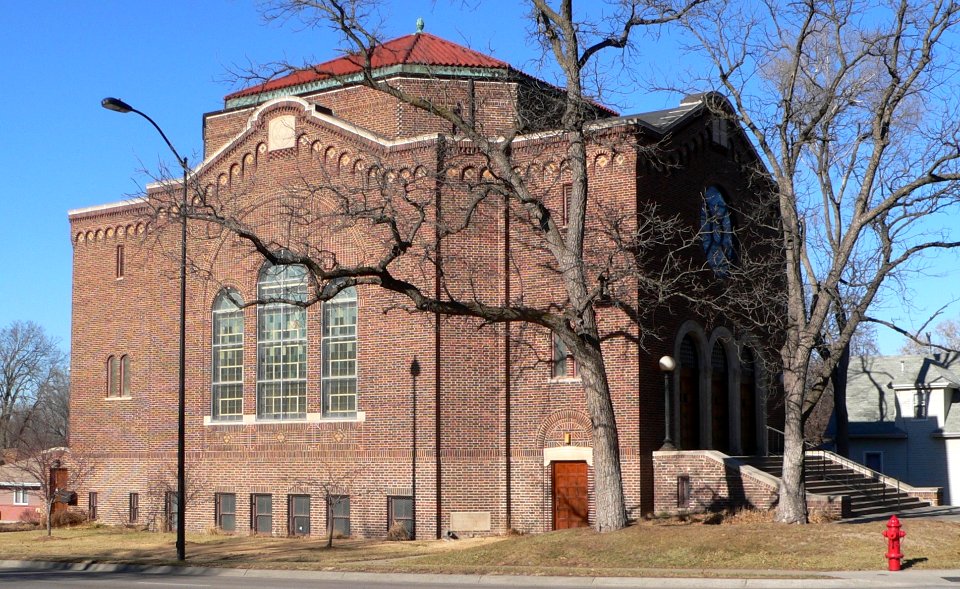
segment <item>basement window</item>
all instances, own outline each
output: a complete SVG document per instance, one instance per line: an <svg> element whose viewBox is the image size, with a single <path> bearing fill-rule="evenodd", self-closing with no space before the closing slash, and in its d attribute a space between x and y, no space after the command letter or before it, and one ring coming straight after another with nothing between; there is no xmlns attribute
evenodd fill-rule
<svg viewBox="0 0 960 589"><path fill-rule="evenodd" d="M691 486L690 477L687 475L682 475L677 478L677 507L683 509L690 507L691 495Z"/></svg>

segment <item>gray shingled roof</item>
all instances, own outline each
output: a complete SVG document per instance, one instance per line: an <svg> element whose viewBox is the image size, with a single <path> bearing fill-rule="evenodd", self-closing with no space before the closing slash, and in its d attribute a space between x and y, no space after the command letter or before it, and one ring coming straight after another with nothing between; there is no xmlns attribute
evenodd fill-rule
<svg viewBox="0 0 960 589"><path fill-rule="evenodd" d="M946 365L932 358L920 355L902 355L898 356L856 357L851 358L847 379L847 406L851 435L862 435L899 435L904 433L893 425L897 416L895 388L906 387L928 387L960 389L960 378ZM960 411L950 411L943 430L960 432Z"/></svg>
<svg viewBox="0 0 960 589"><path fill-rule="evenodd" d="M6 486L11 484L28 486L33 487L40 487L39 483L28 474L13 464L0 465L0 485Z"/></svg>

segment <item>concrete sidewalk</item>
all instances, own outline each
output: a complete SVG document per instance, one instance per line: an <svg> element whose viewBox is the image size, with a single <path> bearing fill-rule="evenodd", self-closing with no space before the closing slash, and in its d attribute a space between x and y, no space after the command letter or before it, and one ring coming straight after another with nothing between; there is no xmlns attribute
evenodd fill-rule
<svg viewBox="0 0 960 589"><path fill-rule="evenodd" d="M868 587L900 588L943 587L960 588L960 570L907 570L894 573L885 571L859 571L825 572L763 570L651 570L646 577L558 577L536 576L412 574L312 571L162 566L151 566L88 562L68 563L37 561L2 560L0 570L32 570L101 573L134 573L178 578L227 577L242 577L248 579L283 579L339 581L360 586L382 583L425 585L441 587L466 586L552 587L573 589L599 587L622 588L688 588L699 587L711 589L744 588L795 589L834 589ZM725 575L719 579L713 575Z"/></svg>

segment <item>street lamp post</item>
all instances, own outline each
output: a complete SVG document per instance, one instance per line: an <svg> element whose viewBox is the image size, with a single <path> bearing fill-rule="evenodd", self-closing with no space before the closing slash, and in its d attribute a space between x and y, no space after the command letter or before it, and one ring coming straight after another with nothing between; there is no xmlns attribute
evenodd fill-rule
<svg viewBox="0 0 960 589"><path fill-rule="evenodd" d="M410 372L412 380L412 421L411 425L412 445L411 470L411 515L413 523L412 539L416 538L416 530L417 526L416 515L416 465L417 443L417 379L421 373L421 366L415 356L410 365Z"/></svg>
<svg viewBox="0 0 960 589"><path fill-rule="evenodd" d="M662 356L659 361L659 367L664 375L664 407L665 415L664 419L665 431L665 435L663 443L660 449L665 451L676 450L671 434L672 426L672 399L670 393L670 380L673 373L676 368L676 362L674 358L670 356Z"/></svg>
<svg viewBox="0 0 960 589"><path fill-rule="evenodd" d="M185 561L185 374L185 341L186 321L185 317L186 297L186 256L188 189L187 183L189 170L187 157L181 157L158 124L149 116L117 98L109 97L101 100L101 105L108 110L123 113L133 112L147 120L159 133L177 160L183 171L182 190L182 197L179 209L181 223L180 258L179 327L178 392L177 488L177 537L176 542L177 560Z"/></svg>

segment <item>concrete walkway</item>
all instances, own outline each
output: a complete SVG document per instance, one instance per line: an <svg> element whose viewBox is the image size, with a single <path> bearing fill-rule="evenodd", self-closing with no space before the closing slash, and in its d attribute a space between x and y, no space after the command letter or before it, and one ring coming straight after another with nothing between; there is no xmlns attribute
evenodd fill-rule
<svg viewBox="0 0 960 589"><path fill-rule="evenodd" d="M896 513L897 517L901 520L917 519L918 518L948 521L960 522L960 506L955 506L948 505L944 506L934 506L911 509ZM880 521L884 521L889 520L891 513L879 515L869 515L858 517L839 520L835 523L841 524L850 523L860 523Z"/></svg>

